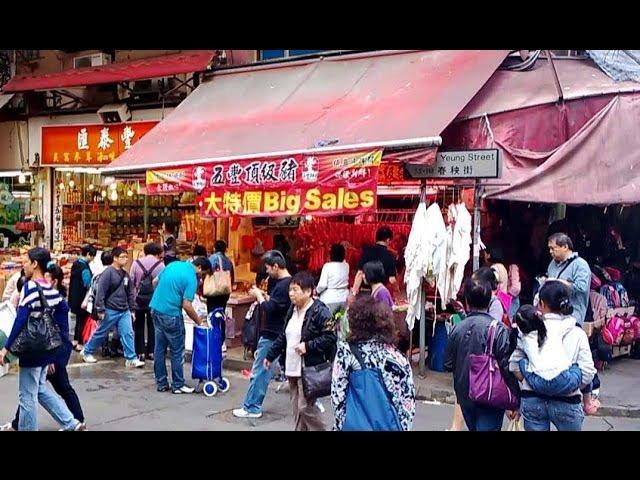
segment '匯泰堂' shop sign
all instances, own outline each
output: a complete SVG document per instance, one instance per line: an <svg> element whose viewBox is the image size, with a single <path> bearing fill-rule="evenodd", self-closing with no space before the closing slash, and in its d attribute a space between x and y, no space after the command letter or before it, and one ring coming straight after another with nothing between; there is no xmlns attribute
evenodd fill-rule
<svg viewBox="0 0 640 480"><path fill-rule="evenodd" d="M87 166L98 167L107 165L134 144L156 125L158 121L145 121L120 124L105 124L65 126L42 126L41 165L57 167L80 166Z"/></svg>
<svg viewBox="0 0 640 480"><path fill-rule="evenodd" d="M383 150L374 150L336 154L312 155L301 154L278 158L249 159L240 161L205 164L179 168L147 171L146 183L148 194L170 194L187 191L197 191L201 215L212 217L225 217L234 215L251 216L315 215L358 214L377 208L377 175L382 157Z"/></svg>

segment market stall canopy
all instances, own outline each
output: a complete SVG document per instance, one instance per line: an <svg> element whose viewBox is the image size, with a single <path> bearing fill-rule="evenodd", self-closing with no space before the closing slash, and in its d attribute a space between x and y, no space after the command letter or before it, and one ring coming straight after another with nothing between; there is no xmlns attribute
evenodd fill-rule
<svg viewBox="0 0 640 480"><path fill-rule="evenodd" d="M111 164L106 171L115 172L296 154L384 147L436 147L440 141L439 135L496 70L509 51L388 51L323 58L216 72L211 80L202 84L141 141Z"/></svg>
<svg viewBox="0 0 640 480"><path fill-rule="evenodd" d="M201 72L208 68L215 54L214 50L205 50L203 51L189 51L170 55L84 68L72 69L54 73L37 75L19 75L14 77L2 87L2 92L23 92L37 90L48 90L138 80L169 76L186 73Z"/></svg>
<svg viewBox="0 0 640 480"><path fill-rule="evenodd" d="M539 59L532 70L521 72L515 71L497 70L478 93L460 113L456 120L463 120L557 102L560 98L553 71L547 59ZM554 63L563 100L567 101L600 95L635 92L640 92L640 83L629 81L616 82L610 78L591 61L583 60L557 59Z"/></svg>
<svg viewBox="0 0 640 480"><path fill-rule="evenodd" d="M539 166L531 170L518 181L507 187L490 194L492 198L518 201L600 205L640 203L640 138L637 127L637 120L640 116L640 94L627 94L613 97L608 104L586 123L581 129L558 148Z"/></svg>
<svg viewBox="0 0 640 480"><path fill-rule="evenodd" d="M539 59L534 70L521 72L497 71L457 118L443 133L443 150L498 148L502 163L500 178L483 181L489 198L535 202L579 204L604 204L640 201L634 186L634 172L640 165L634 158L637 140L633 134L637 116L636 103L640 101L640 83L628 81L617 82L610 78L590 60L574 60L562 59L554 61L560 88L556 85L554 72L547 60Z"/></svg>

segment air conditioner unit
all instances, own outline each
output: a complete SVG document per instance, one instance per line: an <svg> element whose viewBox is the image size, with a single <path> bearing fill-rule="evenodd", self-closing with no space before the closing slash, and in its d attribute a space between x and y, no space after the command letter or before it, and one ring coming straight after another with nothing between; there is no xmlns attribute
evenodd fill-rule
<svg viewBox="0 0 640 480"><path fill-rule="evenodd" d="M122 123L131 120L132 116L130 110L126 104L110 104L106 105L99 109L97 113L101 121L106 124L113 123Z"/></svg>
<svg viewBox="0 0 640 480"><path fill-rule="evenodd" d="M111 56L105 53L97 53L99 54L94 54L74 57L73 61L73 65L74 69L91 67L105 65L111 63Z"/></svg>

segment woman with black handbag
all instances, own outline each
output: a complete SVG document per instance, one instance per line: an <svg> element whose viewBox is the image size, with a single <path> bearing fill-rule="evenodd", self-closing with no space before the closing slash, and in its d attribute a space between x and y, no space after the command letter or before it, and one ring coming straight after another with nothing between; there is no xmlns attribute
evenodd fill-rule
<svg viewBox="0 0 640 480"><path fill-rule="evenodd" d="M272 362L281 354L285 355L284 370L289 382L291 403L293 411L296 431L322 431L326 429L321 412L316 403L317 398L330 395L331 387L332 361L335 355L337 339L334 330L334 319L329 309L322 301L311 298L315 283L311 274L307 272L299 272L290 280L289 295L292 303L285 320L285 331L281 333L268 352L264 361L265 368L269 369Z"/></svg>
<svg viewBox="0 0 640 480"><path fill-rule="evenodd" d="M24 263L25 276L30 280L24 285L14 325L5 346L0 352L0 363L4 362L5 355L10 351L18 356L20 364L19 377L19 400L20 412L19 431L38 430L37 413L38 401L66 431L85 430L85 425L75 418L63 401L47 387L47 378L48 366L55 363L71 349L68 327L68 305L59 292L51 286L44 276L51 258L50 253L44 248L32 248L28 253Z"/></svg>

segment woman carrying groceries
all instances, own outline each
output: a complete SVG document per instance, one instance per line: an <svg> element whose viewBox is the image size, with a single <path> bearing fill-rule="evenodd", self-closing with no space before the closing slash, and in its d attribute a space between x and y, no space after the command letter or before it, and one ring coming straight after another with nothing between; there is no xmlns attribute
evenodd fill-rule
<svg viewBox="0 0 640 480"><path fill-rule="evenodd" d="M395 347L396 335L391 308L370 296L361 296L356 299L349 310L350 333L345 342L339 342L333 370L331 395L335 418L334 430L343 430L347 412L347 394L349 390L350 376L353 371L364 369L377 369L380 373L386 390L391 399L392 406L396 413L402 430L406 431L411 430L415 411L415 397L416 393L411 368L407 358ZM352 350L354 344L358 351L356 355Z"/></svg>
<svg viewBox="0 0 640 480"><path fill-rule="evenodd" d="M272 362L284 353L284 371L289 381L290 395L296 431L321 431L326 429L321 413L314 398L305 398L301 378L305 367L310 367L333 361L336 349L336 338L333 318L329 309L322 301L313 299L314 279L309 272L300 272L292 277L289 288L289 294L292 304L285 318L285 328L270 348L264 361L265 368L269 369Z"/></svg>
<svg viewBox="0 0 640 480"><path fill-rule="evenodd" d="M66 367L68 363L71 351L70 349L67 354L62 355L60 359L48 367L47 379L51 384L58 395L60 395L75 418L84 424L85 420L78 396L70 383ZM54 289L58 290L64 298L67 292L63 284L64 275L62 269L56 264L51 261L44 276L51 284ZM20 409L18 408L14 420L4 425L0 426L0 431L15 431L19 430L19 421ZM18 290L21 291L23 287L23 283L18 281Z"/></svg>
<svg viewBox="0 0 640 480"><path fill-rule="evenodd" d="M569 289L560 281L548 280L539 291L540 301L538 307L543 315L545 329L551 332L562 329L562 343L565 355L559 357L557 349L540 349L534 361L539 365L556 364L561 370L576 363L581 371L581 386L585 387L590 385L596 372L587 336L583 329L575 324L575 319L571 316L572 310ZM527 363L531 364L532 357L526 363L520 360L527 359L526 348L523 338L519 338L516 348L509 360L509 368L521 382L521 414L524 419L524 428L528 431L549 431L552 422L559 431L581 431L584 419L584 414L582 402L587 400L582 398L579 387L566 394L551 395L540 393L540 384L544 383L545 378L531 377L527 371L524 376L519 368L527 368ZM535 380L534 387L528 383L527 378ZM546 355L553 355L551 359L542 357ZM564 374L570 380L569 373Z"/></svg>
<svg viewBox="0 0 640 480"><path fill-rule="evenodd" d="M19 431L38 430L37 414L39 402L61 426L63 430L85 430L86 426L76 418L60 398L48 389L46 382L49 365L61 362L66 364L71 350L71 344L69 340L68 305L58 290L54 289L44 276L51 258L50 253L44 248L32 248L28 253L24 263L25 276L30 280L24 285L14 325L4 348L0 350L0 363L4 363L4 358L8 351L24 342L22 332L33 315L42 315L45 310L41 297L52 310L52 323L58 327L50 330L51 336L50 344L59 344L54 349L29 352L27 349L18 355L20 364L19 377Z"/></svg>

